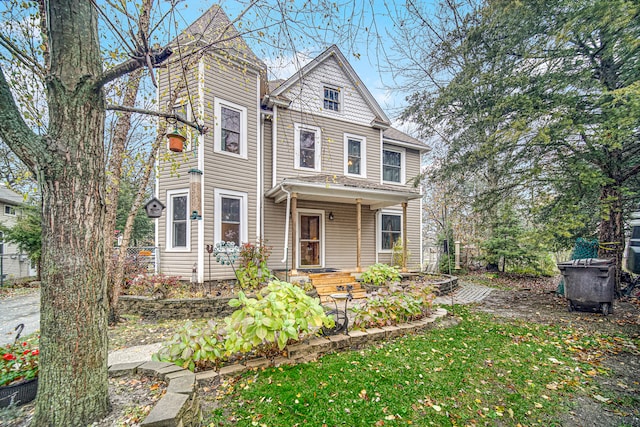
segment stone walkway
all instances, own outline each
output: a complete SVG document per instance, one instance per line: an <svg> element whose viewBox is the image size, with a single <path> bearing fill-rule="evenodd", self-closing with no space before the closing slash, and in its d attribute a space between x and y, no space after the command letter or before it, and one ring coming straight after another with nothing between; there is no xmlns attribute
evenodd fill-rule
<svg viewBox="0 0 640 427"><path fill-rule="evenodd" d="M440 296L435 299L434 304L450 305L452 304L468 304L480 302L490 294L493 288L478 285L460 282L459 288L450 295Z"/></svg>

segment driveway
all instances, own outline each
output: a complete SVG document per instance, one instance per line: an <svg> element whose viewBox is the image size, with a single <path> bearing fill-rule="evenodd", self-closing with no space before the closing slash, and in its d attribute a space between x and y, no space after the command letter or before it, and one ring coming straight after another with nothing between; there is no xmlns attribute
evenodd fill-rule
<svg viewBox="0 0 640 427"><path fill-rule="evenodd" d="M15 339L16 334L15 329L18 324L23 323L25 326L20 336L24 336L38 330L40 326L40 290L28 294L8 298L0 301L0 345L4 345L8 343L12 343Z"/></svg>

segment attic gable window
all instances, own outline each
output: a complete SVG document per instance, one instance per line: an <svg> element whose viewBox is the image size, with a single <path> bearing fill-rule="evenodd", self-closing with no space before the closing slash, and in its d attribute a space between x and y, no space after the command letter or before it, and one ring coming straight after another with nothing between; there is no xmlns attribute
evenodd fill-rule
<svg viewBox="0 0 640 427"><path fill-rule="evenodd" d="M328 86L324 86L324 109L327 110L339 112L340 110L340 89Z"/></svg>

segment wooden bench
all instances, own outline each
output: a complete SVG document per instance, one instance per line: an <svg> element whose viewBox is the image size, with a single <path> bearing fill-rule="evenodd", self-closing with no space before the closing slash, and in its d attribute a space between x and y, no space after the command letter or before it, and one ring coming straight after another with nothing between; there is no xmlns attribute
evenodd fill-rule
<svg viewBox="0 0 640 427"><path fill-rule="evenodd" d="M366 298L366 291L359 282L357 282L351 274L347 272L336 272L334 273L326 273L308 274L312 284L318 293L321 303L331 301L330 294L341 293L346 293L348 289L348 286L351 286L351 293L354 299Z"/></svg>

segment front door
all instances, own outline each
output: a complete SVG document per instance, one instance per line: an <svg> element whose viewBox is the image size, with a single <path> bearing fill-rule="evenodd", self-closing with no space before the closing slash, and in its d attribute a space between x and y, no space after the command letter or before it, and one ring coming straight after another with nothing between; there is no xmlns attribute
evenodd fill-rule
<svg viewBox="0 0 640 427"><path fill-rule="evenodd" d="M322 267L322 217L320 214L300 213L299 220L299 262L299 268L305 268Z"/></svg>

